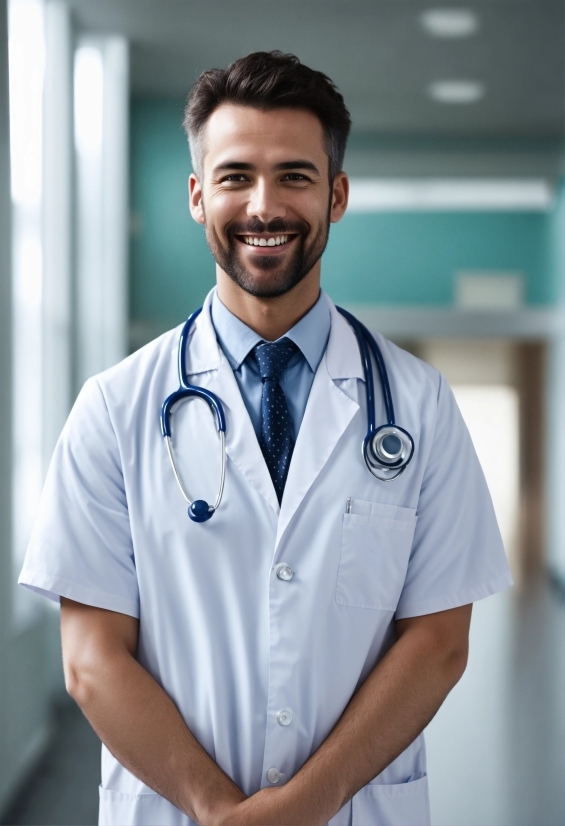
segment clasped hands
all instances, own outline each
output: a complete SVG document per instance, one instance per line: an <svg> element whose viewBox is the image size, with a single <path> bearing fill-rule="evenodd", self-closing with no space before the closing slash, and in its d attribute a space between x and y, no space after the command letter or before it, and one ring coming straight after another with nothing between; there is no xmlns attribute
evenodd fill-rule
<svg viewBox="0 0 565 826"><path fill-rule="evenodd" d="M234 793L231 799L213 802L199 820L200 826L324 826L328 817L316 815L316 800L304 800L290 780L285 786L265 788L248 797L239 791L239 796Z"/></svg>

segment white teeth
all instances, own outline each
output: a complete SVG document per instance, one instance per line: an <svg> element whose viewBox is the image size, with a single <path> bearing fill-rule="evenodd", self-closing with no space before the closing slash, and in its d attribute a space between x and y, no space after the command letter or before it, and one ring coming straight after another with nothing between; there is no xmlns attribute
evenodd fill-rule
<svg viewBox="0 0 565 826"><path fill-rule="evenodd" d="M260 246L272 246L284 244L288 241L288 236L283 235L267 238L259 238L255 236L244 236L244 242L249 245Z"/></svg>

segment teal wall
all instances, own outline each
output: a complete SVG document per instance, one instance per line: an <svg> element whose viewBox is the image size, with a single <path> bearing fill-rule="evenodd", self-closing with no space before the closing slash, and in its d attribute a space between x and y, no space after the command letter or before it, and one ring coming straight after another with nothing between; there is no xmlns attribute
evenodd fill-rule
<svg viewBox="0 0 565 826"><path fill-rule="evenodd" d="M549 251L548 286L551 303L563 303L565 295L565 179L561 178L557 190L556 206L548 222L548 232L547 247Z"/></svg>
<svg viewBox="0 0 565 826"><path fill-rule="evenodd" d="M458 270L486 269L523 271L527 277L527 299L529 303L546 303L550 300L546 238L548 217L542 213L409 212L403 213L351 214L333 228L323 267L324 287L337 301L450 305L453 300L453 273Z"/></svg>
<svg viewBox="0 0 565 826"><path fill-rule="evenodd" d="M453 273L462 269L522 270L526 275L528 304L550 304L558 300L565 258L562 226L565 215L565 198L562 186L555 214L514 212L350 214L332 228L322 267L324 287L336 301L399 304L449 305L453 298ZM182 101L139 100L133 102L131 120L131 206L134 216L131 249L130 318L164 325L177 323L199 304L214 282L214 264L204 239L203 229L191 220L187 202L187 179L191 169L187 143L181 127Z"/></svg>
<svg viewBox="0 0 565 826"><path fill-rule="evenodd" d="M182 103L167 101L142 101L133 103L131 117L131 205L134 232L131 238L130 261L130 318L176 324L201 302L215 280L214 262L206 244L203 228L192 220L188 207L187 178L192 171L186 138L181 128Z"/></svg>

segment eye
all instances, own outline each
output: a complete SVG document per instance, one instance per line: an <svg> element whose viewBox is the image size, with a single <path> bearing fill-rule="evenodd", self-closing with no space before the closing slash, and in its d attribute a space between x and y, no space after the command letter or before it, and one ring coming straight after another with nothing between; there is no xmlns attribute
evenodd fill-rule
<svg viewBox="0 0 565 826"><path fill-rule="evenodd" d="M221 183L236 183L247 182L248 178L242 173L233 173L226 176L221 179Z"/></svg>
<svg viewBox="0 0 565 826"><path fill-rule="evenodd" d="M292 181L310 181L310 178L300 173L287 173L283 178L283 180L294 182Z"/></svg>

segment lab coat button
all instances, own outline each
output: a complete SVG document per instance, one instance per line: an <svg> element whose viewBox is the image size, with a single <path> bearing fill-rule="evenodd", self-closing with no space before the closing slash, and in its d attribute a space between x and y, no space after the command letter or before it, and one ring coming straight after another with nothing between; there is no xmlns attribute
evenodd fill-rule
<svg viewBox="0 0 565 826"><path fill-rule="evenodd" d="M290 711L285 708L278 713L277 717L278 723L282 726L288 726L292 721L292 715Z"/></svg>
<svg viewBox="0 0 565 826"><path fill-rule="evenodd" d="M277 768L273 767L267 771L267 777L268 781L272 784L276 784L279 782L281 774Z"/></svg>
<svg viewBox="0 0 565 826"><path fill-rule="evenodd" d="M294 571L287 565L283 563L278 565L276 569L276 573L278 578L283 581L290 581L294 575Z"/></svg>

